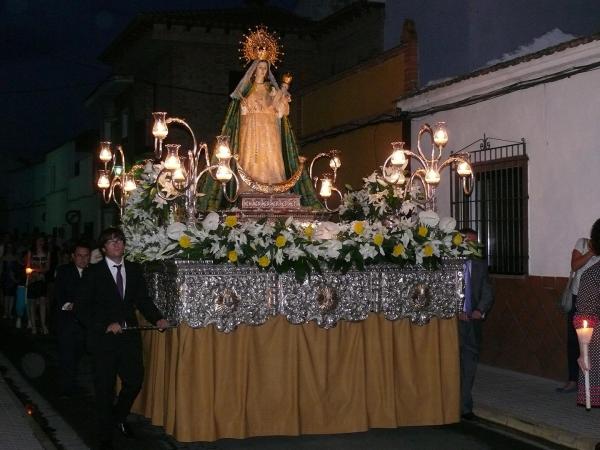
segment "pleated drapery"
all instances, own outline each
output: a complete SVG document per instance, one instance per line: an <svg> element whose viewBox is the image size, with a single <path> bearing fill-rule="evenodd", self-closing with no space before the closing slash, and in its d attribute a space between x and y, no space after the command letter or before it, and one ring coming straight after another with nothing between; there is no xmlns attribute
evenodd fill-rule
<svg viewBox="0 0 600 450"><path fill-rule="evenodd" d="M146 374L144 386L134 406L134 411L147 417L181 442L212 441L222 438L242 438L254 436L345 433L363 431L372 428L445 424L459 421L459 369L457 319L434 319L426 326L413 325L408 320L388 321L382 315L371 314L367 320L360 322L340 322L335 329L324 330L314 324L292 325L279 315L259 327L241 326L230 334L219 332L212 327L193 329L184 325L164 333L143 333Z"/></svg>

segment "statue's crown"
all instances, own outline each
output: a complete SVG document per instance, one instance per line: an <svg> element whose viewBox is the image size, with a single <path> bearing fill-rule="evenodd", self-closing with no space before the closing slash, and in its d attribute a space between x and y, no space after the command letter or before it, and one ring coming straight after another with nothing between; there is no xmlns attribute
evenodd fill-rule
<svg viewBox="0 0 600 450"><path fill-rule="evenodd" d="M249 29L249 33L244 35L242 41L240 42L241 46L240 51L242 54L241 58L245 59L246 63L258 60L264 60L274 67L282 54L280 50L279 38L274 33L270 33L266 26L260 25L253 30Z"/></svg>

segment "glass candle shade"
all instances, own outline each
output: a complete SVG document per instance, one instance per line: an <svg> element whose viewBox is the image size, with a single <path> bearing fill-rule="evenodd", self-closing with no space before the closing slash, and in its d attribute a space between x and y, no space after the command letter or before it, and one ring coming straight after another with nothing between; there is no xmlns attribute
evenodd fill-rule
<svg viewBox="0 0 600 450"><path fill-rule="evenodd" d="M329 161L329 167L330 167L334 170L336 170L342 167L342 161L338 155L333 155Z"/></svg>
<svg viewBox="0 0 600 450"><path fill-rule="evenodd" d="M100 145L99 158L101 161L106 163L112 159L112 152L110 148L111 144L111 142L105 141L104 142L100 142Z"/></svg>
<svg viewBox="0 0 600 450"><path fill-rule="evenodd" d="M154 137L160 140L164 140L168 134L168 128L166 122L166 112L153 112L154 122L152 130Z"/></svg>
<svg viewBox="0 0 600 450"><path fill-rule="evenodd" d="M219 165L215 176L218 181L223 182L228 182L232 177L232 172L228 165L220 164Z"/></svg>
<svg viewBox="0 0 600 450"><path fill-rule="evenodd" d="M178 153L180 146L179 144L168 144L165 146L167 150L167 155L165 159L164 165L165 169L170 170L174 170L180 167L180 162Z"/></svg>
<svg viewBox="0 0 600 450"><path fill-rule="evenodd" d="M470 176L472 172L471 166L470 166L468 162L464 161L458 163L457 170L458 175L463 177L466 176Z"/></svg>
<svg viewBox="0 0 600 450"><path fill-rule="evenodd" d="M447 144L448 140L448 135L446 126L446 122L438 122L434 125L433 130L433 140L435 144L439 147L443 147Z"/></svg>
<svg viewBox="0 0 600 450"><path fill-rule="evenodd" d="M389 171L387 171L385 178L390 183L398 185L402 185L406 182L406 178L403 169L399 166L392 166Z"/></svg>
<svg viewBox="0 0 600 450"><path fill-rule="evenodd" d="M425 178L426 183L434 186L440 183L440 175L438 171L435 169L431 168L429 169L428 169L426 173Z"/></svg>
<svg viewBox="0 0 600 450"><path fill-rule="evenodd" d="M97 184L98 188L102 189L106 189L110 187L110 180L109 175L107 170L101 169L98 172Z"/></svg>
<svg viewBox="0 0 600 450"><path fill-rule="evenodd" d="M332 193L332 180L329 175L324 175L321 180L321 187L319 193L320 197L327 198L331 197Z"/></svg>
<svg viewBox="0 0 600 450"><path fill-rule="evenodd" d="M400 166L404 169L408 163L403 147L404 147L404 142L392 142L392 153L390 161L393 165Z"/></svg>
<svg viewBox="0 0 600 450"><path fill-rule="evenodd" d="M230 159L232 155L231 150L229 144L229 136L225 135L217 136L217 144L215 154L216 158L220 161L226 160Z"/></svg>
<svg viewBox="0 0 600 450"><path fill-rule="evenodd" d="M125 174L123 178L123 187L124 191L129 192L133 191L137 188L133 175L129 174Z"/></svg>

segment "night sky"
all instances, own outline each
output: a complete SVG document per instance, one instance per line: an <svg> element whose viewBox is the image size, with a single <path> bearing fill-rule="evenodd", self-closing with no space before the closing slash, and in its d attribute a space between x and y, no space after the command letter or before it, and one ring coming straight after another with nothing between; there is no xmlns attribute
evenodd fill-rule
<svg viewBox="0 0 600 450"><path fill-rule="evenodd" d="M0 117L3 124L2 155L39 156L72 138L79 132L95 123L83 106L83 102L98 83L110 75L109 69L97 60L99 55L139 12L148 11L238 7L244 4L242 0L0 0L1 51L0 56L0 100L3 106ZM386 10L386 47L397 45L403 21L407 16L415 20L419 37L421 82L466 73L554 28L578 36L600 31L600 0L388 0ZM270 0L271 5L292 9L298 0Z"/></svg>
<svg viewBox="0 0 600 450"><path fill-rule="evenodd" d="M139 12L166 10L181 10L238 7L245 3L241 0L60 0L5 0L0 3L0 29L2 34L0 60L0 101L3 106L0 117L5 129L2 134L2 153L30 157L42 154L62 144L87 127L95 124L82 104L98 83L110 75L109 68L98 61L98 56ZM296 4L293 0L271 1L273 5L289 8Z"/></svg>

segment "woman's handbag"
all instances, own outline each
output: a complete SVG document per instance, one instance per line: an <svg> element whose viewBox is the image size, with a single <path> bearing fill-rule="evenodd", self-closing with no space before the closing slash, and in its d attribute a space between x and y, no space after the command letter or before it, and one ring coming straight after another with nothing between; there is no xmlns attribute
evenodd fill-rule
<svg viewBox="0 0 600 450"><path fill-rule="evenodd" d="M573 305L572 302L572 295L571 288L575 273L574 271L571 271L567 284L559 299L559 304L562 310L568 314L571 310Z"/></svg>

